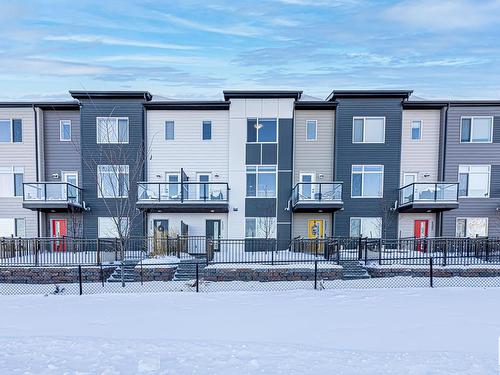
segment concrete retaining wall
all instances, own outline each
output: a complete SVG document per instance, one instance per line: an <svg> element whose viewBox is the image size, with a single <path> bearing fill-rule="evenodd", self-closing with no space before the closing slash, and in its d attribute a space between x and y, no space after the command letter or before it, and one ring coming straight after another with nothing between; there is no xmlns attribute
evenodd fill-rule
<svg viewBox="0 0 500 375"><path fill-rule="evenodd" d="M254 269L248 268L214 268L210 267L205 269L203 272L203 279L210 281L257 281L261 282L280 281L289 281L314 280L314 269L308 268L274 268L264 269L258 268ZM319 269L317 276L318 280L328 280L341 279L343 275L341 268L330 268L326 269Z"/></svg>
<svg viewBox="0 0 500 375"><path fill-rule="evenodd" d="M451 267L433 267L433 277L500 277L500 268L482 268L478 267L462 268L455 268ZM382 277L406 276L415 277L430 277L430 272L429 268L393 267L365 267L371 277L377 278Z"/></svg>

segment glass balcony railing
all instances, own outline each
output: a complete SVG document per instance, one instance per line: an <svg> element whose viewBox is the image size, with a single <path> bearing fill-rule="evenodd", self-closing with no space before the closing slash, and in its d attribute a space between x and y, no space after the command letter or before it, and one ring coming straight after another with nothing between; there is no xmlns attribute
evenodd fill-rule
<svg viewBox="0 0 500 375"><path fill-rule="evenodd" d="M180 183L158 182L138 182L138 202L150 202L154 201L168 203L198 202L219 203L228 201L229 189L228 183L210 182L184 182Z"/></svg>
<svg viewBox="0 0 500 375"><path fill-rule="evenodd" d="M23 183L23 202L64 202L82 206L82 199L81 188L68 182L36 182L32 183Z"/></svg>
<svg viewBox="0 0 500 375"><path fill-rule="evenodd" d="M433 183L415 182L399 189L399 206L417 202L421 203L424 202L458 202L458 183L451 183L439 182Z"/></svg>
<svg viewBox="0 0 500 375"><path fill-rule="evenodd" d="M333 203L335 202L342 203L342 182L331 182L309 183L301 182L296 184L292 191L292 205L294 206L298 203L304 202L305 203Z"/></svg>

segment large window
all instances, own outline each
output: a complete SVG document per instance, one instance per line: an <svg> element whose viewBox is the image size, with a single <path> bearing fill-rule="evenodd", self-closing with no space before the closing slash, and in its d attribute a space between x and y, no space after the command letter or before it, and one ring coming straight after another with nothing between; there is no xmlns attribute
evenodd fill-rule
<svg viewBox="0 0 500 375"><path fill-rule="evenodd" d="M22 142L22 119L0 119L0 142L5 143L17 143Z"/></svg>
<svg viewBox="0 0 500 375"><path fill-rule="evenodd" d="M461 143L492 143L493 123L493 117L486 117L483 116L479 117L461 117L460 139Z"/></svg>
<svg viewBox="0 0 500 375"><path fill-rule="evenodd" d="M384 165L352 165L351 197L368 198L379 198L383 197L383 189Z"/></svg>
<svg viewBox="0 0 500 375"><path fill-rule="evenodd" d="M276 166L247 166L246 171L246 185L247 197L276 197Z"/></svg>
<svg viewBox="0 0 500 375"><path fill-rule="evenodd" d="M382 217L350 217L350 237L358 237L379 238L381 237L382 221Z"/></svg>
<svg viewBox="0 0 500 375"><path fill-rule="evenodd" d="M71 141L71 121L69 120L61 120L60 123L60 141Z"/></svg>
<svg viewBox="0 0 500 375"><path fill-rule="evenodd" d="M270 143L277 142L277 119L270 119L248 118L247 121L247 142L253 142Z"/></svg>
<svg viewBox="0 0 500 375"><path fill-rule="evenodd" d="M490 181L490 175L491 167L488 165L459 165L459 197L466 197L485 198L489 197Z"/></svg>
<svg viewBox="0 0 500 375"><path fill-rule="evenodd" d="M175 125L174 121L165 121L165 140L174 140L175 138Z"/></svg>
<svg viewBox="0 0 500 375"><path fill-rule="evenodd" d="M202 140L211 140L212 138L212 125L211 121L203 121L202 124Z"/></svg>
<svg viewBox="0 0 500 375"><path fill-rule="evenodd" d="M469 237L471 238L476 237L483 237L487 236L488 232L488 218L480 218L477 217L473 218L456 218L456 237Z"/></svg>
<svg viewBox="0 0 500 375"><path fill-rule="evenodd" d="M306 140L309 141L313 141L317 140L317 121L315 120L307 120L306 123Z"/></svg>
<svg viewBox="0 0 500 375"><path fill-rule="evenodd" d="M275 217L255 217L253 218L246 218L245 225L245 238L276 238L276 224L277 222Z"/></svg>
<svg viewBox="0 0 500 375"><path fill-rule="evenodd" d="M25 226L25 218L0 218L0 237L9 237L13 236L18 237L26 237Z"/></svg>
<svg viewBox="0 0 500 375"><path fill-rule="evenodd" d="M6 197L23 196L23 184L24 168L20 167L0 167L0 197Z"/></svg>
<svg viewBox="0 0 500 375"><path fill-rule="evenodd" d="M98 217L98 238L119 238L120 230L123 236L128 236L129 232L128 218L106 217Z"/></svg>
<svg viewBox="0 0 500 375"><path fill-rule="evenodd" d="M418 121L420 120L416 121L412 121L411 124L411 139L416 141L421 140L422 136L422 121Z"/></svg>
<svg viewBox="0 0 500 375"><path fill-rule="evenodd" d="M97 143L105 144L128 143L129 141L129 119L125 117L97 117Z"/></svg>
<svg viewBox="0 0 500 375"><path fill-rule="evenodd" d="M129 183L129 165L98 165L98 198L124 198L128 197Z"/></svg>
<svg viewBox="0 0 500 375"><path fill-rule="evenodd" d="M352 143L385 143L385 117L353 117L353 134Z"/></svg>

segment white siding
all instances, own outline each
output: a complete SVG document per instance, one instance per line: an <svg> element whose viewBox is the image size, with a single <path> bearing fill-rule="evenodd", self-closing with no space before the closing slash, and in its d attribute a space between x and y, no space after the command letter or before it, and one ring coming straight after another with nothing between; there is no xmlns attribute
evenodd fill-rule
<svg viewBox="0 0 500 375"><path fill-rule="evenodd" d="M227 214L223 213L150 213L148 216L148 235L153 236L153 220L169 220L169 234L175 235L176 234L180 234L181 228L181 221L188 225L188 232L189 236L206 236L206 220L221 220L221 234L222 238L227 238Z"/></svg>
<svg viewBox="0 0 500 375"><path fill-rule="evenodd" d="M0 143L0 166L5 167L15 166L24 168L24 182L36 182L36 160L35 133L34 112L32 108L0 108L0 119L22 119L22 143ZM37 236L37 212L22 208L22 197L0 197L0 218L24 218L26 227L26 236L30 237Z"/></svg>
<svg viewBox="0 0 500 375"><path fill-rule="evenodd" d="M297 237L301 237L308 238L308 220L325 220L324 234L328 237L332 235L332 214L324 213L294 213L293 218L293 238Z"/></svg>

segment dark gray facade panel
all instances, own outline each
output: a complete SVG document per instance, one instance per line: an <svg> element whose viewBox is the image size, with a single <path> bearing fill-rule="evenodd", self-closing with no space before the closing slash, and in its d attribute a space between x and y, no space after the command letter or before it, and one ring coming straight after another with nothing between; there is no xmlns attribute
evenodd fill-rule
<svg viewBox="0 0 500 375"><path fill-rule="evenodd" d="M245 217L276 217L276 198L245 198Z"/></svg>
<svg viewBox="0 0 500 375"><path fill-rule="evenodd" d="M271 165L276 165L277 163L277 151L278 147L277 144L262 144L262 158L261 162L262 164Z"/></svg>
<svg viewBox="0 0 500 375"><path fill-rule="evenodd" d="M494 117L493 130L493 142L496 143L500 143L500 116L496 116Z"/></svg>
<svg viewBox="0 0 500 375"><path fill-rule="evenodd" d="M498 117L500 117L500 106L484 106L458 107L452 106L448 112L448 118L446 142L445 175L445 181L458 182L458 171L459 165L483 164L492 166L492 172L490 186L490 198L465 198L459 199L459 209L443 213L443 236L456 236L456 217L488 217L488 231L490 236L500 236L500 225L499 220L500 216L496 208L500 206L500 197L498 191L498 172L500 165L500 144L495 142L498 132ZM461 116L494 116L494 143L460 143L460 120Z"/></svg>
<svg viewBox="0 0 500 375"><path fill-rule="evenodd" d="M282 221L291 222L291 212L288 208L288 203L291 195L292 177L292 172L278 172L278 195L277 220Z"/></svg>
<svg viewBox="0 0 500 375"><path fill-rule="evenodd" d="M293 160L293 119L279 119L279 133L278 140L279 144L278 149L278 170L292 170Z"/></svg>
<svg viewBox="0 0 500 375"><path fill-rule="evenodd" d="M261 144L255 144L251 143L253 144L247 144L246 147L246 164L249 165L257 165L261 164Z"/></svg>
<svg viewBox="0 0 500 375"><path fill-rule="evenodd" d="M282 223L283 224L278 223L277 228L277 240L279 241L278 245L280 250L284 250L288 248L288 241L290 241L291 237L291 226L290 224Z"/></svg>
<svg viewBox="0 0 500 375"><path fill-rule="evenodd" d="M389 238L397 238L397 218L395 213L390 209L398 198L398 191L400 176L400 172L402 112L401 99L397 98L348 98L340 99L336 110L335 135L335 181L343 181L343 194L344 210L335 213L334 234L338 236L349 236L350 224L350 217L383 217L382 236ZM364 198L351 198L351 167L355 164L375 164L384 165L384 183L383 198L378 199ZM357 116L382 116L386 117L385 130L385 144L352 144L353 118Z"/></svg>
<svg viewBox="0 0 500 375"><path fill-rule="evenodd" d="M140 154L144 150L143 143L144 136L143 131L143 108L141 100L125 99L114 99L110 100L98 99L82 100L81 115L81 141L83 162L82 166L83 198L90 210L84 213L85 217L84 224L84 235L88 237L98 237L98 217L114 216L113 208L116 204L115 199L107 199L108 205L112 210L107 210L104 199L98 198L96 177L95 164L111 164L110 161L120 164L130 164L130 176L129 181L130 189L128 202L134 205L137 195L137 181L143 177L143 170L136 174L136 179L133 178L133 172L137 171L136 162L141 159ZM117 145L111 144L97 144L96 133L96 118L102 116L129 117L129 143ZM144 234L143 215L138 215L130 226L130 235L140 236ZM111 154L115 155L112 157L106 156Z"/></svg>

